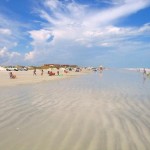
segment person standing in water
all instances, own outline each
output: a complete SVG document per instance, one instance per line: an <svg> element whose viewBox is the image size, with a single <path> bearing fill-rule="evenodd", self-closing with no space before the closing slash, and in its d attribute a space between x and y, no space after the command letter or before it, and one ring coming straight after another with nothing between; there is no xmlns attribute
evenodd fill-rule
<svg viewBox="0 0 150 150"><path fill-rule="evenodd" d="M99 68L101 74L103 71L103 67L101 66Z"/></svg>

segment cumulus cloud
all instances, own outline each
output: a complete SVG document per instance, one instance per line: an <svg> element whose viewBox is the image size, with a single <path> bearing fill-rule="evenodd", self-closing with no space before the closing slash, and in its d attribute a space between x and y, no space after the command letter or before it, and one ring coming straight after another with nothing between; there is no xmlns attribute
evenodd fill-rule
<svg viewBox="0 0 150 150"><path fill-rule="evenodd" d="M6 57L9 58L13 58L17 56L20 56L20 53L13 51L14 52L9 52L6 47L2 47L4 48L0 49L0 58Z"/></svg>
<svg viewBox="0 0 150 150"><path fill-rule="evenodd" d="M65 57L73 55L75 56L78 51L77 48L81 51L86 48L89 50L94 51L94 48L99 48L99 51L103 50L103 48L109 49L110 48L117 50L125 46L130 43L131 45L129 49L134 49L133 46L136 47L143 44L145 42L139 37L149 36L150 30L150 26L148 23L140 27L133 26L131 27L121 27L116 25L116 22L119 22L119 19L122 19L143 9L150 6L150 1L148 0L95 0L101 4L102 2L109 4L109 7L104 7L102 10L101 7L97 8L91 6L86 3L86 5L78 3L74 0L67 0L63 1L59 0L45 0L43 1L38 1L38 7L34 8L34 11L39 18L41 19L37 20L41 26L27 31L28 35L32 40L31 43L27 43L31 46L30 51L24 53L24 61L34 61L36 62L42 59L48 59L48 56L51 56L51 59L59 58L54 55ZM19 43L18 41L20 33L19 29L15 30L15 25L13 28L8 24L12 24L8 20L7 22L5 17L0 17L1 22L0 34L7 37L6 39L0 38L0 43L0 47L4 47L4 45L11 45L7 47L7 51L1 50L1 55L5 52L5 55L12 54L12 52L8 51L13 44L9 43ZM16 30L17 36L9 38L9 35L14 35L14 34ZM142 41L136 41L136 37L137 39ZM18 23L15 23L17 26L18 28ZM58 57L62 60L63 58ZM2 45L1 43L6 43ZM131 44L130 42L135 43Z"/></svg>
<svg viewBox="0 0 150 150"><path fill-rule="evenodd" d="M122 0L120 1L120 5L103 10L97 10L89 9L89 6L82 5L77 3L74 1L72 1L66 4L58 0L55 1L51 0L47 0L44 2L44 6L49 8L48 10L46 9L41 9L38 11L41 18L45 19L48 23L44 28L46 28L54 35L55 39L65 39L69 38L70 39L83 38L87 36L99 35L102 34L104 35L104 29L107 36L108 33L112 33L121 34L125 31L126 33L126 30L131 30L128 28L126 29L113 26L113 22L117 20L121 17L123 17L129 15L138 11L150 5L150 1L146 0ZM113 0L113 2L117 2L115 1ZM50 10L51 12L48 11ZM110 14L111 11L111 16Z"/></svg>
<svg viewBox="0 0 150 150"><path fill-rule="evenodd" d="M31 38L36 41L43 42L47 41L51 36L51 31L42 29L40 30L35 30L29 31Z"/></svg>
<svg viewBox="0 0 150 150"><path fill-rule="evenodd" d="M53 40L53 36L51 31L50 30L42 29L40 30L35 30L29 31L29 34L32 39L32 42L30 43L34 48L33 50L26 53L25 52L25 56L24 59L27 60L31 60L31 61L35 59L38 59L36 58L41 56L41 53L43 56L45 52L49 49L50 49L49 44L50 46L50 42Z"/></svg>
<svg viewBox="0 0 150 150"><path fill-rule="evenodd" d="M25 60L33 60L35 58L35 54L37 54L33 51L26 53L25 56Z"/></svg>
<svg viewBox="0 0 150 150"><path fill-rule="evenodd" d="M8 65L8 64L12 64L13 63L14 64L18 62L19 64L19 62L21 58L20 59L21 55L21 54L15 51L11 51L9 50L5 47L4 47L0 49L0 56L1 64Z"/></svg>
<svg viewBox="0 0 150 150"><path fill-rule="evenodd" d="M0 49L0 56L1 58L6 57L10 57L11 58L16 56L20 56L20 54L16 52L9 52L6 47L2 47L4 48Z"/></svg>
<svg viewBox="0 0 150 150"><path fill-rule="evenodd" d="M104 9L95 9L90 7L92 6L85 4L87 5L80 4L74 1L46 0L42 4L43 7L37 8L37 12L39 16L47 22L43 24L43 28L37 30L33 30L29 32L30 36L32 39L33 50L25 54L25 60L31 60L39 58L41 53L47 55L51 55L52 51L60 51L60 47L64 49L63 53L68 53L70 51L74 54L76 50L75 51L75 47L80 45L85 48L100 47L107 47L119 49L119 45L123 46L129 42L127 41L140 36L145 35L149 33L150 27L148 23L143 26L139 27L120 27L113 25L119 19L125 17L149 6L150 2L149 0L119 0L121 1L113 0L104 0L103 2L112 4L111 7ZM70 50L66 46L66 43L73 46ZM49 42L48 39L52 39ZM74 49L74 52L71 50Z"/></svg>

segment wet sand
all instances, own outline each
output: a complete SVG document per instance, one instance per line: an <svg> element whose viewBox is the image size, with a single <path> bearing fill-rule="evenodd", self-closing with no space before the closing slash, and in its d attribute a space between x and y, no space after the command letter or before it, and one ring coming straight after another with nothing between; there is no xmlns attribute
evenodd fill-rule
<svg viewBox="0 0 150 150"><path fill-rule="evenodd" d="M142 74L136 72L126 71L112 71L104 71L103 74L97 73L88 74L74 78L69 78L66 80L58 80L54 82L42 82L30 85L17 85L15 87L5 87L1 88L0 93L0 149L5 150L149 150L150 146L150 79L143 80Z"/></svg>

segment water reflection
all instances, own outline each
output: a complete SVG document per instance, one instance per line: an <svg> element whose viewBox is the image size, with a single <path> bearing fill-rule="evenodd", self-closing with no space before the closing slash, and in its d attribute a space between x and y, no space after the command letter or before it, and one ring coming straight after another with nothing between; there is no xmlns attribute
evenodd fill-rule
<svg viewBox="0 0 150 150"><path fill-rule="evenodd" d="M144 74L143 76L143 84L144 84L146 80L146 76Z"/></svg>
<svg viewBox="0 0 150 150"><path fill-rule="evenodd" d="M149 77L135 71L117 70L103 70L105 71L85 75L75 78L53 82L42 83L31 85L16 86L16 88L9 88L1 89L0 108L0 150L49 150L47 149L54 150L97 150L101 149L116 150L114 149L125 150L129 150L133 149L140 150L148 150L150 146L150 132L149 128L150 124L149 116L150 112L150 100L149 102L150 94L150 84L145 84L143 87L142 78L145 82Z"/></svg>

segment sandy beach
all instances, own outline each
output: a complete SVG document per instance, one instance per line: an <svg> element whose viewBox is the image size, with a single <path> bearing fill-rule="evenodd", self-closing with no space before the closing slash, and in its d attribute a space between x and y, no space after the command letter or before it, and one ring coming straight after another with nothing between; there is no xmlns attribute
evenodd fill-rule
<svg viewBox="0 0 150 150"><path fill-rule="evenodd" d="M12 71L12 73L16 75L16 79L10 79L9 74L10 71L0 71L0 87L9 86L13 86L25 84L32 84L41 82L52 81L57 80L64 79L80 75L85 74L91 72L89 71L85 69L84 69L80 72L75 72L75 70L71 71L68 71L68 73L64 73L64 71L60 69L59 71L60 73L59 77L57 74L57 69L53 69L52 71L57 75L51 76L47 75L48 69L44 69L44 72L42 76L41 74L41 70L37 69L36 72L37 76L33 75L33 70L23 71Z"/></svg>
<svg viewBox="0 0 150 150"><path fill-rule="evenodd" d="M146 79L143 83L143 76L137 72L125 71L113 71L109 70L102 73L104 74L96 73L85 74L74 78L67 78L67 80L57 80L54 82L40 82L37 84L29 84L17 85L15 87L1 87L0 108L0 149L5 150L149 150L150 144L150 91L150 80ZM31 78L36 81L30 72L28 72L28 78ZM20 79L23 72L17 72L20 73Z"/></svg>

